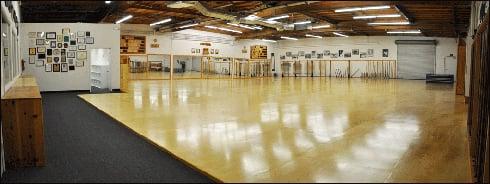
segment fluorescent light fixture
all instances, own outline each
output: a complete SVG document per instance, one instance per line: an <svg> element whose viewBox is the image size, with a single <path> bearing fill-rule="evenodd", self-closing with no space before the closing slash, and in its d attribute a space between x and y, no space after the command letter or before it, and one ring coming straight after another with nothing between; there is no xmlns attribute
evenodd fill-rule
<svg viewBox="0 0 490 184"><path fill-rule="evenodd" d="M4 37L6 37L8 36L4 33L2 33L3 38Z"/></svg>
<svg viewBox="0 0 490 184"><path fill-rule="evenodd" d="M167 7L172 8L184 8L194 6L194 4L181 1L177 1L173 3L167 5Z"/></svg>
<svg viewBox="0 0 490 184"><path fill-rule="evenodd" d="M294 40L298 40L298 39L284 36L279 37L283 39Z"/></svg>
<svg viewBox="0 0 490 184"><path fill-rule="evenodd" d="M149 26L153 26L156 25L166 23L171 21L171 18L167 18L169 19L165 19L161 21L149 24L151 25Z"/></svg>
<svg viewBox="0 0 490 184"><path fill-rule="evenodd" d="M110 4L112 2L110 1L105 1L105 4Z"/></svg>
<svg viewBox="0 0 490 184"><path fill-rule="evenodd" d="M313 26L312 29L319 29L324 28L328 28L331 26L329 25L320 25L316 26Z"/></svg>
<svg viewBox="0 0 490 184"><path fill-rule="evenodd" d="M308 37L321 38L323 38L321 36L311 35L312 34L307 34L304 36Z"/></svg>
<svg viewBox="0 0 490 184"><path fill-rule="evenodd" d="M422 32L419 30L408 30L404 31L387 31L388 34L419 34Z"/></svg>
<svg viewBox="0 0 490 184"><path fill-rule="evenodd" d="M261 40L261 41L268 42L274 42L272 43L278 42L274 40L262 39Z"/></svg>
<svg viewBox="0 0 490 184"><path fill-rule="evenodd" d="M129 15L125 17L117 21L116 20L116 24L118 24L127 20L131 19L133 16L131 15Z"/></svg>
<svg viewBox="0 0 490 184"><path fill-rule="evenodd" d="M407 25L411 23L409 22L371 22L373 23L368 23L368 25Z"/></svg>
<svg viewBox="0 0 490 184"><path fill-rule="evenodd" d="M295 25L307 24L311 23L311 21L305 21L301 22L296 22L292 24L296 24Z"/></svg>
<svg viewBox="0 0 490 184"><path fill-rule="evenodd" d="M360 7L349 8L339 9L335 10L335 12L343 12L360 11L370 10L381 9L387 9L391 7L386 5L384 6L376 6Z"/></svg>
<svg viewBox="0 0 490 184"><path fill-rule="evenodd" d="M197 23L193 24L190 24L179 27L180 28L185 28L195 26L199 24Z"/></svg>
<svg viewBox="0 0 490 184"><path fill-rule="evenodd" d="M271 21L280 19L287 18L290 16L288 15L284 15L280 16L274 17L267 19L267 21Z"/></svg>
<svg viewBox="0 0 490 184"><path fill-rule="evenodd" d="M254 30L261 30L262 28L263 27L255 26L251 26L240 24L228 23L226 24L231 25L244 28Z"/></svg>
<svg viewBox="0 0 490 184"><path fill-rule="evenodd" d="M346 37L350 37L348 36L340 33L334 32L332 33L338 36Z"/></svg>
<svg viewBox="0 0 490 184"><path fill-rule="evenodd" d="M354 16L353 19L365 19L380 18L386 18L399 17L402 15L396 14L389 14L387 15L376 15L360 16Z"/></svg>
<svg viewBox="0 0 490 184"><path fill-rule="evenodd" d="M246 20L257 20L261 18L257 16L252 14L253 15L250 15L244 18Z"/></svg>
<svg viewBox="0 0 490 184"><path fill-rule="evenodd" d="M273 20L269 20L271 21L267 20L263 20L261 21L269 24L277 24L280 22Z"/></svg>
<svg viewBox="0 0 490 184"><path fill-rule="evenodd" d="M214 29L218 29L219 30L233 32L242 34L241 33L243 32L239 31L230 29L218 27L212 26L204 26L207 28Z"/></svg>

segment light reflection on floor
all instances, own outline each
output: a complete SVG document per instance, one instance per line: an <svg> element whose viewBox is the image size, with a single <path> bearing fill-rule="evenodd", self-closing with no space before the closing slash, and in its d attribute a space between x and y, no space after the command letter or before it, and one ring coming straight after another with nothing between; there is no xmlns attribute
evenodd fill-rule
<svg viewBox="0 0 490 184"><path fill-rule="evenodd" d="M463 99L455 96L452 86L433 84L427 84L423 81L395 80L380 80L311 78L285 79L261 78L263 79L224 80L133 81L129 86L129 93L80 95L81 97L143 136L205 172L225 182L367 182L466 182L470 180L466 133L466 114Z"/></svg>

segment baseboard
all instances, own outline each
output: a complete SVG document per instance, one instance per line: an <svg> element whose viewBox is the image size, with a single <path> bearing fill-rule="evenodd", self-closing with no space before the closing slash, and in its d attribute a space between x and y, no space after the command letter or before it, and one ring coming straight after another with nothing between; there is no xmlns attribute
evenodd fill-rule
<svg viewBox="0 0 490 184"><path fill-rule="evenodd" d="M61 91L42 91L39 93L60 93L75 92L90 92L90 90L63 90Z"/></svg>
<svg viewBox="0 0 490 184"><path fill-rule="evenodd" d="M119 89L112 89L112 92L121 92L121 90Z"/></svg>

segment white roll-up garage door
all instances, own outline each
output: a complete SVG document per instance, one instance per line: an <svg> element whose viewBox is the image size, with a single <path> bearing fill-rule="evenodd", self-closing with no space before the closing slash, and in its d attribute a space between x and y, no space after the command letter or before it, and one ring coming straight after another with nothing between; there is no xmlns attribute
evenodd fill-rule
<svg viewBox="0 0 490 184"><path fill-rule="evenodd" d="M398 40L394 42L397 44L397 56L398 64L397 62L398 70L398 77L404 79L425 79L427 74L431 74L435 73L435 62L436 50L435 48L436 44L436 40Z"/></svg>

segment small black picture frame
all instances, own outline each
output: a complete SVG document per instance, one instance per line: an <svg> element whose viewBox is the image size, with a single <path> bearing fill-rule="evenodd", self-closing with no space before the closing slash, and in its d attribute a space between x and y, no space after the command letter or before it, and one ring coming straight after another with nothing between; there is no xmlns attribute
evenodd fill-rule
<svg viewBox="0 0 490 184"><path fill-rule="evenodd" d="M88 31L84 33L86 34L85 35L86 37L90 37L91 33Z"/></svg>
<svg viewBox="0 0 490 184"><path fill-rule="evenodd" d="M49 56L53 55L52 54L52 49L47 49L47 53L45 53Z"/></svg>
<svg viewBox="0 0 490 184"><path fill-rule="evenodd" d="M38 59L45 59L46 58L46 54L38 54Z"/></svg>
<svg viewBox="0 0 490 184"><path fill-rule="evenodd" d="M70 45L76 45L76 40L70 40Z"/></svg>

